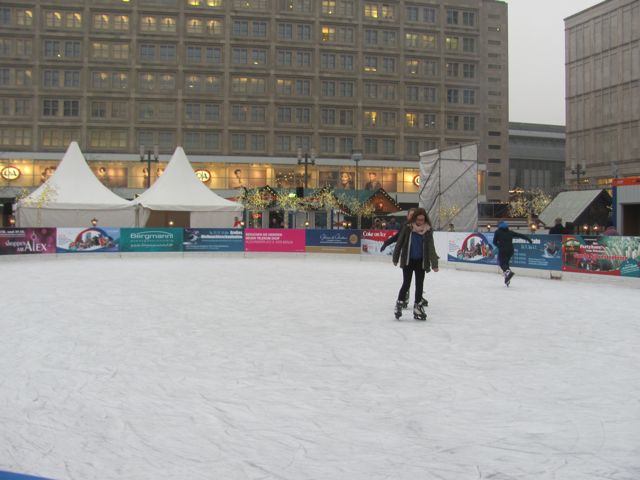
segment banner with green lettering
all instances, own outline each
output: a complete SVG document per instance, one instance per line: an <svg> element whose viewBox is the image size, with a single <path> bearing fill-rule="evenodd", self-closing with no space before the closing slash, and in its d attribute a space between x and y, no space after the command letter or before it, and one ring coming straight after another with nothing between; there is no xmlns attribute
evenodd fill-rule
<svg viewBox="0 0 640 480"><path fill-rule="evenodd" d="M177 252L183 250L183 229L179 228L121 228L120 245L120 251L127 252Z"/></svg>

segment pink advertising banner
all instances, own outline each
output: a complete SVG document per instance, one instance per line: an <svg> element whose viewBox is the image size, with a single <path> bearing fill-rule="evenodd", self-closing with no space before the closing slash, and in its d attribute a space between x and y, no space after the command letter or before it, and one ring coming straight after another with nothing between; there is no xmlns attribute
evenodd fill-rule
<svg viewBox="0 0 640 480"><path fill-rule="evenodd" d="M27 254L52 254L56 253L56 228L6 228L0 230L0 255Z"/></svg>
<svg viewBox="0 0 640 480"><path fill-rule="evenodd" d="M305 252L305 230L299 229L245 229L245 251L250 252Z"/></svg>

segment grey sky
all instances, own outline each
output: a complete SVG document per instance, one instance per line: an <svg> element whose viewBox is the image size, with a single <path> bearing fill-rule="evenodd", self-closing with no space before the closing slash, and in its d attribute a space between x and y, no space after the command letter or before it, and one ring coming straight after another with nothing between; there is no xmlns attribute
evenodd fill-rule
<svg viewBox="0 0 640 480"><path fill-rule="evenodd" d="M564 18L602 2L602 0L509 0L509 33L510 121L561 125L565 125L565 77Z"/></svg>

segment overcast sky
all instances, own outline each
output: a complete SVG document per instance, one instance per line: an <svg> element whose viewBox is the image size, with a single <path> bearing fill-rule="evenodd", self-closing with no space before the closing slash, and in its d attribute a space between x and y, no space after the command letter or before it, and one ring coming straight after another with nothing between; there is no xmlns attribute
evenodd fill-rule
<svg viewBox="0 0 640 480"><path fill-rule="evenodd" d="M509 0L509 46L510 92L510 121L519 122L565 125L564 18L572 15L601 2L603 0Z"/></svg>

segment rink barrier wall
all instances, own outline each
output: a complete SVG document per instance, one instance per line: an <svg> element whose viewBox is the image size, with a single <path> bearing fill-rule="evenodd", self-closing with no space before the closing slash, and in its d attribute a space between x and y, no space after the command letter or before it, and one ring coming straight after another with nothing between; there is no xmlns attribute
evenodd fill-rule
<svg viewBox="0 0 640 480"><path fill-rule="evenodd" d="M0 228L0 258L24 259L34 257L40 259L84 255L112 257L158 255L172 256L209 255L227 255L235 257L253 258L281 256L289 258L322 255L325 259L391 262L393 246L382 251L383 242L393 235L396 231L382 230L261 229L157 228L115 228L94 226L85 228ZM550 279L591 277L595 279L605 277L640 278L640 237L620 237L565 235L531 235L532 244L522 239L515 239L511 265L516 273ZM472 271L497 271L497 249L493 245L493 232L434 232L434 239L441 267Z"/></svg>

